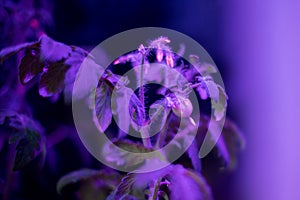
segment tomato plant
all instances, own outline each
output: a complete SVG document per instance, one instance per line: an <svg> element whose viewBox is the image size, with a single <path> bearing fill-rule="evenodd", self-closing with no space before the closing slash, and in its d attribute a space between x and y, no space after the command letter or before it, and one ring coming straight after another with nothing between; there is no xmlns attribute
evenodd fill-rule
<svg viewBox="0 0 300 200"><path fill-rule="evenodd" d="M25 181L31 178L36 180L34 187L39 188L42 192L49 193L56 189L52 183L56 183L57 198L75 199L213 199L213 193L209 185L212 181L199 153L204 142L216 144L209 155L219 168L231 171L236 165L238 152L244 147L244 139L236 125L230 120L225 118L228 97L223 86L213 78L217 70L214 64L203 61L196 55L189 55L189 60L182 57L184 49L176 53L170 48L171 39L166 35L156 38L150 38L134 50L120 55L108 66L102 66L97 62L96 55L80 47L55 41L44 32L43 25L45 16L36 14L23 19L29 26L29 31L24 32L26 39L11 46L5 45L0 52L1 73L0 96L0 149L3 153L1 160L5 168L0 175L0 190L5 200L12 198L16 199L30 195ZM84 102L92 114L92 124L110 140L99 146L101 155L108 166L103 165L88 154L79 139L72 116L72 102ZM197 102L204 102L211 108L209 112L198 112L191 97L194 92ZM225 119L224 127L219 138L217 127L210 128L210 123L215 123ZM183 151L178 158L172 160L169 156L178 151ZM151 170L162 163L166 164L164 168ZM148 157L141 156L155 151L159 152ZM92 80L98 81L96 86L90 85ZM170 147L165 151L157 151L166 146ZM34 197L47 198L42 194L38 194ZM137 173L147 167L148 172ZM126 76L129 71L133 71L133 76ZM90 135L89 131L80 134ZM138 135L128 134L132 131ZM76 81L82 81L77 86Z"/></svg>

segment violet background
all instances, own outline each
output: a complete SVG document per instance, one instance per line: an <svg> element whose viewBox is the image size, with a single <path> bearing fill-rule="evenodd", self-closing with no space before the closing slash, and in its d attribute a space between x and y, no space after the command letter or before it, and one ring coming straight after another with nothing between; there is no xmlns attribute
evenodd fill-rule
<svg viewBox="0 0 300 200"><path fill-rule="evenodd" d="M48 28L47 33L57 41L80 46L94 46L114 34L133 28L151 26L170 28L188 35L198 41L211 55L221 72L229 98L228 114L240 127L244 132L247 144L246 149L240 155L240 160L237 169L231 173L220 173L215 175L218 182L212 184L215 199L248 200L300 199L300 164L299 143L300 137L298 132L300 121L298 115L299 107L298 103L300 82L297 77L300 73L299 67L300 47L300 2L295 0L286 0L245 1L231 0L225 1L217 0L181 1L177 0L169 1L162 1L154 0L150 1L86 0L55 0L53 9L54 26ZM55 170L48 166L47 173L56 174L55 178L49 178L49 183L55 183L57 176L82 167L87 167L84 162L99 166L95 160L91 161L87 158L76 163L70 157L63 160L55 160L66 164L52 166L61 166L58 173L50 171ZM75 145L67 141L58 147L66 155L74 153L65 147ZM48 155L50 159L56 155L50 151ZM33 183L28 188L38 186ZM54 111L53 115L60 114Z"/></svg>
<svg viewBox="0 0 300 200"><path fill-rule="evenodd" d="M300 1L272 1L229 1L229 5L224 14L222 49L226 56L231 73L231 78L227 84L227 90L231 97L229 109L234 109L241 118L241 125L245 130L248 146L242 157L238 176L234 185L240 199L300 199L299 146L299 119L298 115L299 109L298 101L299 97L299 65L300 42L299 38L300 32L299 15Z"/></svg>

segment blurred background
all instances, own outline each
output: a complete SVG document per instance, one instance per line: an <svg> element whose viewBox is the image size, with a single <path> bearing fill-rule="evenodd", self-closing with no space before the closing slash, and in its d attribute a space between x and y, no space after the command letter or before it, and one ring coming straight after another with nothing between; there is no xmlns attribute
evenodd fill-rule
<svg viewBox="0 0 300 200"><path fill-rule="evenodd" d="M185 34L194 39L206 49L213 59L221 72L229 98L228 116L236 122L244 133L247 145L245 150L240 154L239 163L236 170L231 173L216 173L219 181L212 185L214 195L217 200L249 200L300 199L300 170L299 129L300 119L297 115L300 110L298 103L300 96L299 66L300 48L300 2L296 0L267 0L263 1L213 0L160 1L156 0L149 1L119 0L56 0L41 2L41 7L46 10L45 15L45 32L57 41L84 47L93 47L109 37L122 31L134 28L151 26L169 28ZM9 41L3 39L1 47L5 46ZM19 10L27 8L25 3ZM82 165L70 167L75 169ZM67 173L63 169L60 174Z"/></svg>

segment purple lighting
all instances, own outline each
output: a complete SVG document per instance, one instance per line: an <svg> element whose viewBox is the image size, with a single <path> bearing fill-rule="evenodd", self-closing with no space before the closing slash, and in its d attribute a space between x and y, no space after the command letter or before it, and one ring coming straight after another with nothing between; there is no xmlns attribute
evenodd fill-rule
<svg viewBox="0 0 300 200"><path fill-rule="evenodd" d="M300 164L299 143L300 139L299 128L299 86L300 64L299 60L300 52L300 34L299 13L300 5L299 1L272 1L229 1L228 6L225 10L223 22L225 25L222 30L224 34L222 46L232 73L231 78L226 88L231 97L229 104L237 113L242 116L241 121L247 140L247 148L242 157L241 169L235 182L239 197L236 199L262 199L266 200L283 199L295 200L300 198Z"/></svg>
<svg viewBox="0 0 300 200"><path fill-rule="evenodd" d="M183 200L300 200L300 78L300 0L288 0L245 1L235 0L189 0L185 1L81 0L71 1L51 0L0 0L0 200L62 199L83 200L95 199L116 200L120 199Z"/></svg>

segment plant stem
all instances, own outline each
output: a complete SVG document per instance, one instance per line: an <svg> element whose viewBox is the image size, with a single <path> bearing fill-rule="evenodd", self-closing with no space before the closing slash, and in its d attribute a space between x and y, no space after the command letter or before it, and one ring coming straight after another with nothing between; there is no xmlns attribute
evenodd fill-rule
<svg viewBox="0 0 300 200"><path fill-rule="evenodd" d="M46 140L47 142L47 147L48 149L51 148L56 145L60 143L66 139L70 136L72 135L72 131L76 131L74 130L73 130L69 127L65 126L61 126L63 127L60 127L56 130L47 136Z"/></svg>
<svg viewBox="0 0 300 200"><path fill-rule="evenodd" d="M139 96L142 106L143 110L145 111L144 88L143 84L144 66L144 55L141 64L140 77L139 86L140 84L139 91ZM141 135L144 146L150 148L152 147L151 141L149 135L149 133L147 127L145 128L141 127L140 130Z"/></svg>
<svg viewBox="0 0 300 200"><path fill-rule="evenodd" d="M143 79L144 69L144 57L143 57L141 66L140 75L140 79L139 83L140 81L139 86L140 84L139 90L139 94L140 100L142 104L143 108L145 108L144 95Z"/></svg>
<svg viewBox="0 0 300 200"><path fill-rule="evenodd" d="M142 137L143 145L148 148L152 148L152 144L150 139L148 129L146 128L141 128L140 130Z"/></svg>
<svg viewBox="0 0 300 200"><path fill-rule="evenodd" d="M169 120L171 113L172 112L170 112L167 117L165 121L165 123L160 133L159 134L158 139L157 139L155 147L157 148L161 148L163 144L163 142L165 139L167 134L167 130L169 125Z"/></svg>
<svg viewBox="0 0 300 200"><path fill-rule="evenodd" d="M158 193L160 185L160 183L162 179L163 178L159 178L156 183L154 189L154 194L153 192L152 200L157 200L158 198Z"/></svg>

